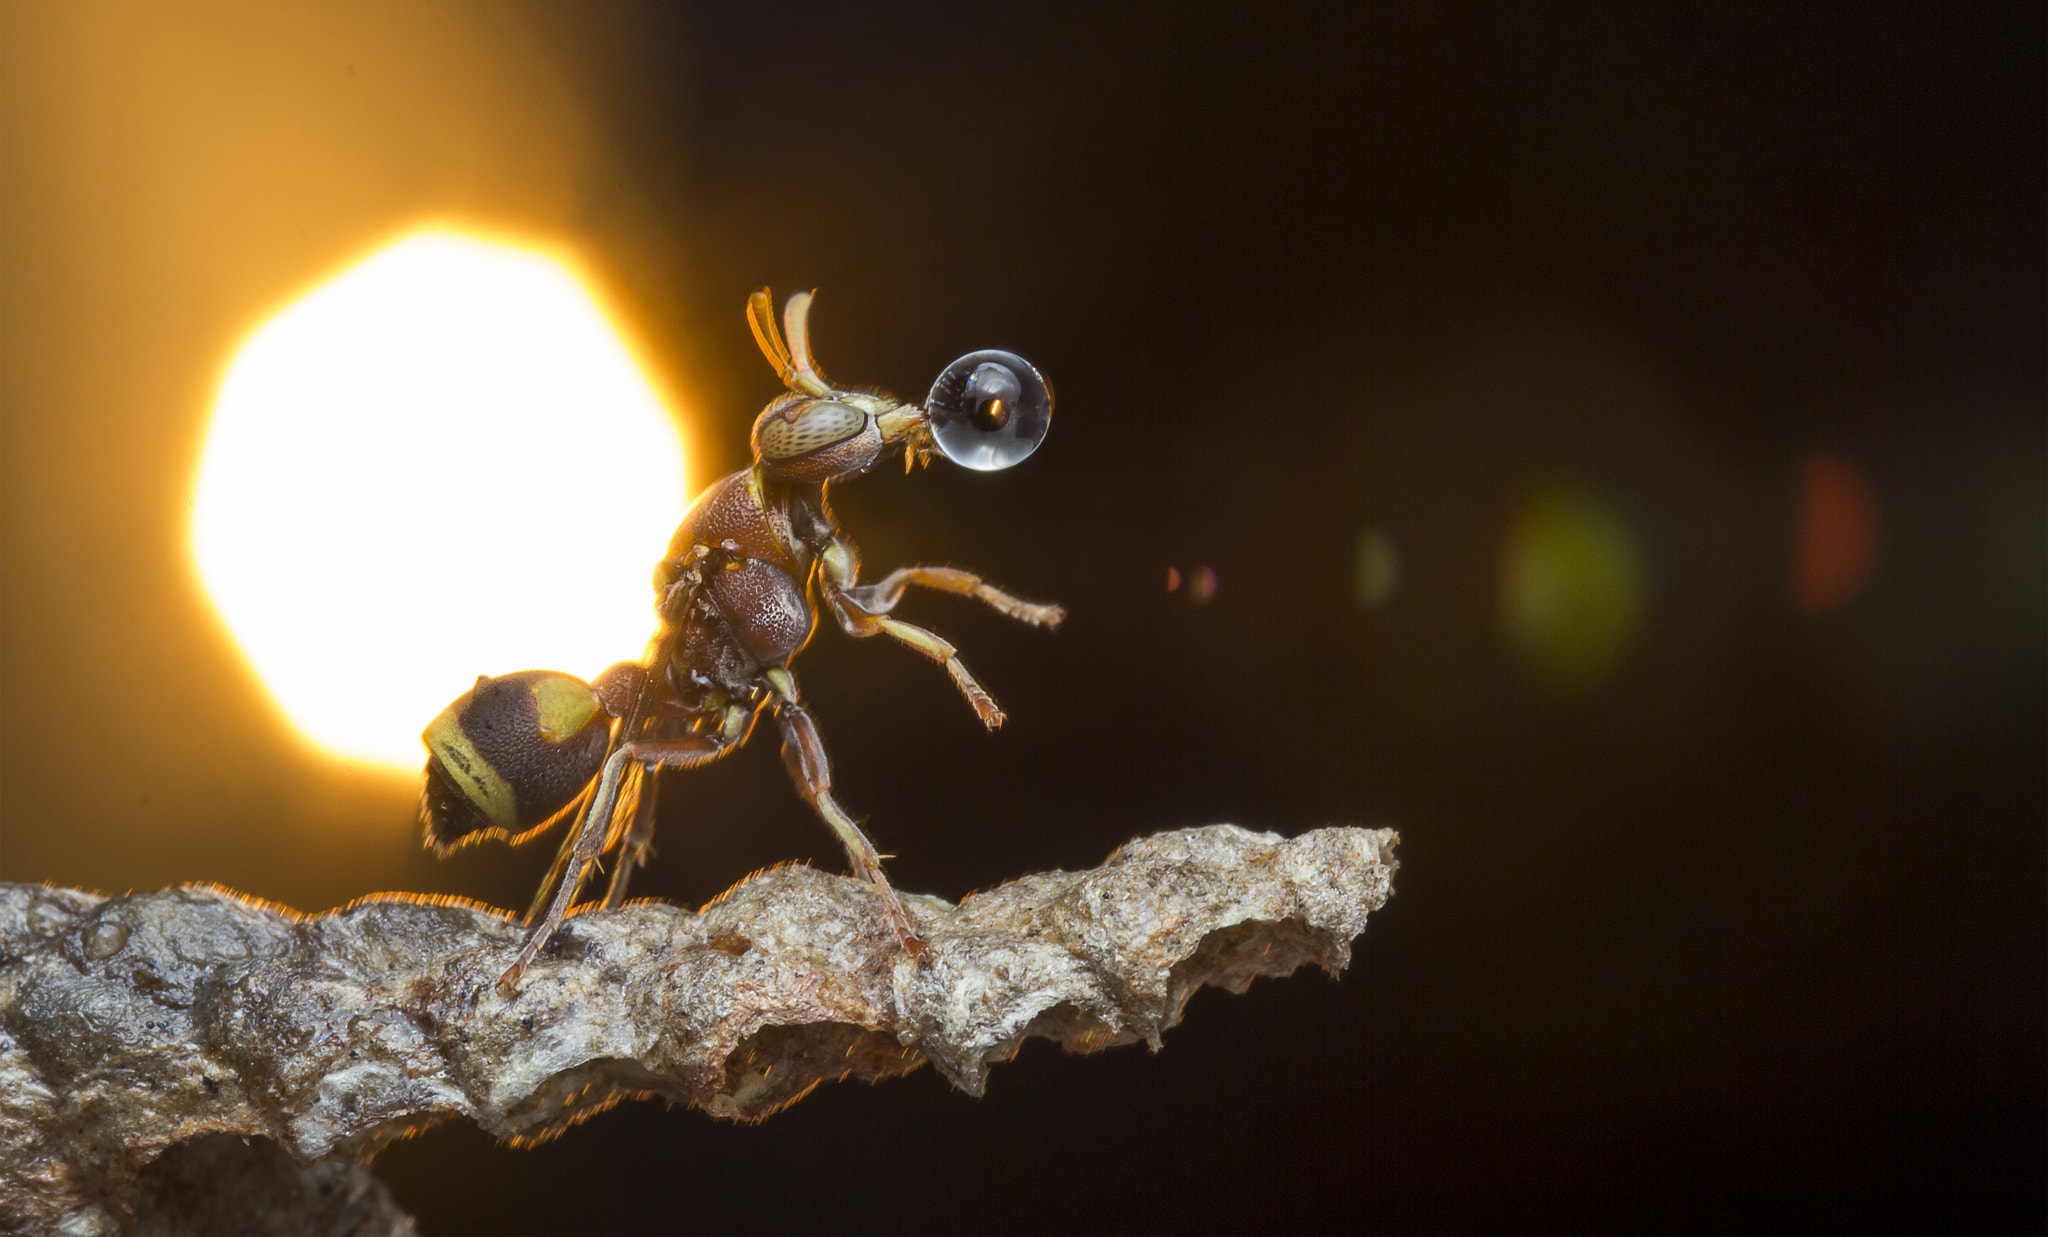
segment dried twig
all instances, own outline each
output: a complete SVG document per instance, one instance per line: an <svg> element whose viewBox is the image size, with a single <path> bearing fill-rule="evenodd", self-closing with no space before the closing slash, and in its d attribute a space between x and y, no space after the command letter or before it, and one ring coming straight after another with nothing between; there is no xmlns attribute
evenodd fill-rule
<svg viewBox="0 0 2048 1237"><path fill-rule="evenodd" d="M867 885L797 866L751 877L699 914L649 902L574 917L510 998L495 983L522 932L510 917L475 905L386 894L311 918L198 885L114 898L35 885L0 885L0 1226L88 1233L124 1228L403 1232L411 1223L361 1164L392 1139L457 1114L514 1143L541 1140L624 1098L658 1095L734 1119L761 1120L825 1079L894 1077L929 1061L963 1090L980 1094L988 1068L1035 1034L1082 1052L1161 1036L1204 983L1241 991L1254 979L1314 962L1333 972L1348 962L1350 941L1391 892L1393 831L1325 828L1292 840L1219 825L1136 840L1095 871L1028 876L950 906L934 897L905 899L930 952L920 961L904 955Z"/></svg>

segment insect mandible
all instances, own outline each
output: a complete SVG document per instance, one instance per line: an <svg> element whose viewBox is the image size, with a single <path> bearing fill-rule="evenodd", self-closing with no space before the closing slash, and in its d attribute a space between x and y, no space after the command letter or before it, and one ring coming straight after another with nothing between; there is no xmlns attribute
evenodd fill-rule
<svg viewBox="0 0 2048 1237"><path fill-rule="evenodd" d="M907 471L936 452L979 471L1006 468L1030 454L1045 437L1052 409L1052 390L1028 360L1004 351L970 352L944 369L923 405L829 384L811 356L807 325L811 294L790 296L780 333L766 288L748 299L748 318L757 342L788 388L754 421L751 465L717 480L690 505L653 575L658 627L642 660L614 665L590 683L561 672L529 670L479 680L429 724L421 812L428 846L440 854L489 837L519 842L565 820L574 821L528 912L530 934L499 982L509 991L557 929L600 856L618 852L604 906L622 902L631 873L650 853L658 769L702 766L740 747L765 709L781 731L783 760L799 791L843 844L854 871L870 883L905 950L923 949L869 839L833 796L829 759L789 667L813 633L819 604L853 637L888 635L941 664L988 729L1005 717L947 641L890 613L912 584L972 596L1013 618L1051 629L1065 617L1061 606L1022 601L964 570L934 566L904 567L873 583L860 583L858 550L838 526L826 497L830 483L858 476L890 451L901 450Z"/></svg>

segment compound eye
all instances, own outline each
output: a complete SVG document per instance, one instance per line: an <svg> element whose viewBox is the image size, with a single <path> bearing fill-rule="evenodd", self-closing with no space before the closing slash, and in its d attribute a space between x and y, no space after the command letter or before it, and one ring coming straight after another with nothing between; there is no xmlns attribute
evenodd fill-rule
<svg viewBox="0 0 2048 1237"><path fill-rule="evenodd" d="M987 350L968 354L952 362L937 379L926 402L934 438L940 451L951 461L976 470L999 470L1021 462L1037 448L1048 432L1053 400L1050 386L1032 364L1017 354L996 350Z"/></svg>
<svg viewBox="0 0 2048 1237"><path fill-rule="evenodd" d="M791 460L853 437L863 432L868 424L867 414L854 406L838 401L820 400L807 403L789 420L777 414L764 417L757 432L757 445L762 458L771 462Z"/></svg>

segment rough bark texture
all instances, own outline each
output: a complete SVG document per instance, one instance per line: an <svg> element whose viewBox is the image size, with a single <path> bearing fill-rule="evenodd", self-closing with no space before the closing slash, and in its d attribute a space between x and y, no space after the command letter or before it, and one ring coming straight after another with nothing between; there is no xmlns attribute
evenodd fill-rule
<svg viewBox="0 0 2048 1237"><path fill-rule="evenodd" d="M699 914L649 902L573 917L511 997L495 983L523 934L513 918L473 904L383 894L321 916L303 916L204 885L116 897L34 885L0 884L0 1225L12 1230L411 1232L410 1221L363 1164L387 1142L453 1115L517 1144L541 1140L625 1098L657 1095L733 1119L760 1120L829 1079L893 1077L929 1061L966 1092L980 1094L989 1067L1034 1034L1083 1052L1161 1036L1205 983L1240 992L1255 978L1315 963L1334 973L1349 961L1349 943L1391 893L1393 831L1325 828L1291 839L1215 825L1128 843L1095 871L1032 875L950 905L931 897L905 898L929 953L905 956L866 885L799 866L754 875Z"/></svg>

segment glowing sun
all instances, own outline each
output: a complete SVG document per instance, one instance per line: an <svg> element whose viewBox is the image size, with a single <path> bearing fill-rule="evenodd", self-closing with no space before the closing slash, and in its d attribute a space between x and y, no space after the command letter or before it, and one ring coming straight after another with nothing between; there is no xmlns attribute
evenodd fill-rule
<svg viewBox="0 0 2048 1237"><path fill-rule="evenodd" d="M684 507L683 461L677 426L591 293L557 260L505 244L437 231L417 234L383 249L285 308L251 335L225 372L206 441L193 508L193 547L205 587L244 652L286 713L311 739L345 757L409 768L421 765L420 729L479 675L549 667L588 677L615 661L639 657L653 628L649 574Z"/></svg>

